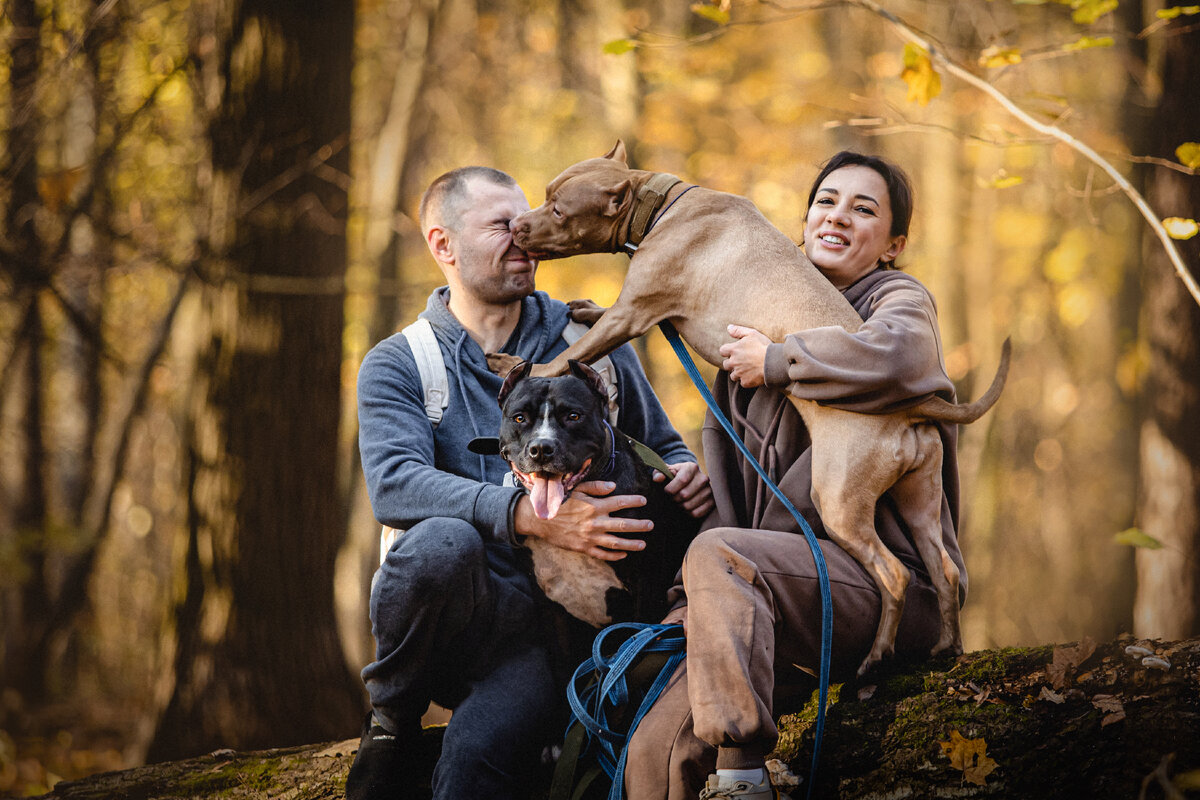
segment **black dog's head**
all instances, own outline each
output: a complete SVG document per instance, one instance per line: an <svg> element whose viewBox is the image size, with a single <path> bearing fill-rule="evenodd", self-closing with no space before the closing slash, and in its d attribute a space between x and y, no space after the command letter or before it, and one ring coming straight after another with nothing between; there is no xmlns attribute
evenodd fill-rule
<svg viewBox="0 0 1200 800"><path fill-rule="evenodd" d="M506 377L497 399L503 411L499 437L499 452L528 491L536 514L541 519L552 519L572 489L589 475L603 472L606 464L600 463L612 449L611 434L606 422L607 396L600 374L582 362L570 360L570 374L555 378L529 378L532 365L527 361L513 368Z"/></svg>

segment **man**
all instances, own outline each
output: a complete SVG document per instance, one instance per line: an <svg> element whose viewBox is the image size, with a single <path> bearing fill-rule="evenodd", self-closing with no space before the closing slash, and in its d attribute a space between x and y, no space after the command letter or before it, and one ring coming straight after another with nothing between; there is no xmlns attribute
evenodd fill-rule
<svg viewBox="0 0 1200 800"><path fill-rule="evenodd" d="M501 420L496 398L502 381L488 370L485 353L502 352L544 363L567 346L560 333L568 320L566 306L534 290L535 261L513 244L508 221L530 206L510 176L489 168L467 166L435 179L421 201L420 220L424 237L448 284L431 294L422 317L432 324L449 381L450 402L436 428L426 415L422 386L409 342L397 333L368 352L358 377L361 458L375 516L382 524L406 530L393 543L373 581L370 607L377 659L362 671L374 710L346 784L349 800L412 795L413 763L421 716L431 699L453 710L433 777L434 798L524 798L544 744L559 732L562 688L552 676L550 647L540 634L535 613L537 589L517 559L514 545L527 535L611 561L644 547L644 541L615 536L649 531L653 523L610 516L611 512L644 504L640 496L606 496L613 486L599 482L579 486L551 521L538 519L523 491L500 485L507 468L501 459L470 454L466 446L473 437L496 434ZM665 488L698 518L713 506L707 478L670 424L631 349L627 345L610 356L620 376L620 427L658 452L676 473Z"/></svg>

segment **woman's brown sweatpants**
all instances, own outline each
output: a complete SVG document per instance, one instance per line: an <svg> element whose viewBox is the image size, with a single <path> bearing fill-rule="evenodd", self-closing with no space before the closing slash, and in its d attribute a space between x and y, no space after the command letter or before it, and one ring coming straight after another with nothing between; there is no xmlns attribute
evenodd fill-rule
<svg viewBox="0 0 1200 800"><path fill-rule="evenodd" d="M625 779L629 800L695 800L716 763L718 746L765 754L774 747L778 734L772 711L777 685L800 677L799 667L818 673L821 635L821 599L815 563L805 538L799 534L717 527L699 535L689 548L683 567L683 582L688 600L687 659L633 735L629 745ZM833 542L820 540L829 575L833 609L831 676L835 682L851 678L871 647L881 611L880 595L868 572ZM897 658L925 657L938 638L940 622L935 593L928 581L912 575L896 643Z"/></svg>

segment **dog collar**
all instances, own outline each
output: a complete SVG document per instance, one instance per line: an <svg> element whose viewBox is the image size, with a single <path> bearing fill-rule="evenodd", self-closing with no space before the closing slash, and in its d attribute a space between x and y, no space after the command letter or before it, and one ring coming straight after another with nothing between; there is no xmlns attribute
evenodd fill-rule
<svg viewBox="0 0 1200 800"><path fill-rule="evenodd" d="M662 207L670 190L682 181L675 176L667 173L655 173L648 181L639 188L635 199L628 237L621 249L632 255L637 249L644 237L650 230L655 213Z"/></svg>
<svg viewBox="0 0 1200 800"><path fill-rule="evenodd" d="M603 479L611 475L615 467L616 455L616 444L614 431L610 423L606 420L603 420L609 435L610 453L610 458L605 470L598 478Z"/></svg>

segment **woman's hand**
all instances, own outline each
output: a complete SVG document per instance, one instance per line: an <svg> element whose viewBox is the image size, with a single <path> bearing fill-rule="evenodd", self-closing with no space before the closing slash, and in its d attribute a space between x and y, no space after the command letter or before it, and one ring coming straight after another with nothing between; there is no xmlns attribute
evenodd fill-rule
<svg viewBox="0 0 1200 800"><path fill-rule="evenodd" d="M728 372L732 380L747 388L763 385L766 350L771 341L766 335L751 327L735 325L728 325L728 332L736 340L720 347L719 352L724 358L722 368Z"/></svg>

